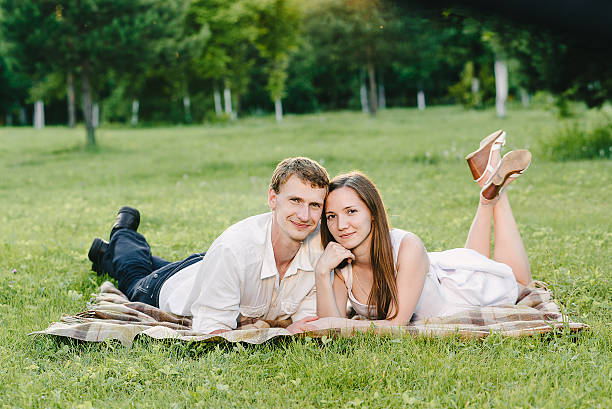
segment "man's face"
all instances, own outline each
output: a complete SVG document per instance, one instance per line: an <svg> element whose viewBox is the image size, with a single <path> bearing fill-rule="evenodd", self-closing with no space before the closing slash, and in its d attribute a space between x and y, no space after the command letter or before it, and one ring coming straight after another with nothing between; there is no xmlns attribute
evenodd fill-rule
<svg viewBox="0 0 612 409"><path fill-rule="evenodd" d="M304 240L307 236L315 230L321 217L326 191L324 188L312 187L309 182L305 182L295 175L291 175L285 183L280 186L278 194L272 189L269 190L269 206L273 213L274 223L273 228L273 232L293 241L300 242Z"/></svg>

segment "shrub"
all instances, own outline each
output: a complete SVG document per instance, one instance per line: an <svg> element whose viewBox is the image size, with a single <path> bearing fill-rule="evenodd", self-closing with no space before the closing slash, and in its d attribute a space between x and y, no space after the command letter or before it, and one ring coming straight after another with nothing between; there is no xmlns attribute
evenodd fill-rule
<svg viewBox="0 0 612 409"><path fill-rule="evenodd" d="M605 158L609 159L612 155L612 122L589 129L577 122L572 122L560 128L551 136L540 141L539 147L542 155L552 160L562 161Z"/></svg>

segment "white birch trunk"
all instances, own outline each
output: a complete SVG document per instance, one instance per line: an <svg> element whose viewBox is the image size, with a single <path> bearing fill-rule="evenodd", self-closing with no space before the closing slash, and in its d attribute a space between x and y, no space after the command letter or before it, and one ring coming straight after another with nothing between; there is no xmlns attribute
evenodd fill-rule
<svg viewBox="0 0 612 409"><path fill-rule="evenodd" d="M365 82L365 71L362 67L360 74L360 101L362 109L362 112L367 113L369 112L369 108L367 94L367 88Z"/></svg>
<svg viewBox="0 0 612 409"><path fill-rule="evenodd" d="M35 129L40 129L44 128L45 124L44 111L44 105L43 101L39 100L35 102L34 107L34 112L33 125Z"/></svg>
<svg viewBox="0 0 612 409"><path fill-rule="evenodd" d="M281 122L283 117L282 104L281 98L277 97L275 100L275 112L276 122L279 123Z"/></svg>
<svg viewBox="0 0 612 409"><path fill-rule="evenodd" d="M223 112L221 101L221 96L219 91L215 86L213 96L214 96L214 100L215 112L217 116L222 116Z"/></svg>
<svg viewBox="0 0 612 409"><path fill-rule="evenodd" d="M131 113L131 120L130 122L132 126L136 126L138 124L139 118L139 100L135 98L132 102Z"/></svg>
<svg viewBox="0 0 612 409"><path fill-rule="evenodd" d="M92 125L94 128L98 128L99 126L99 113L100 115L99 105L98 103L94 103L92 106Z"/></svg>
<svg viewBox="0 0 612 409"><path fill-rule="evenodd" d="M471 83L471 90L472 94L477 94L479 91L480 86L480 82L478 78L472 78Z"/></svg>
<svg viewBox="0 0 612 409"><path fill-rule="evenodd" d="M130 120L130 125L134 126L138 125L138 112L140 109L140 103L137 99L133 99L132 102L132 117Z"/></svg>
<svg viewBox="0 0 612 409"><path fill-rule="evenodd" d="M225 113L228 115L232 116L232 108L231 93L230 89L226 87L224 90L224 103Z"/></svg>
<svg viewBox="0 0 612 409"><path fill-rule="evenodd" d="M505 62L496 59L494 66L495 77L496 87L496 110L498 117L503 118L506 114L506 103L508 95L508 75L507 66Z"/></svg>
<svg viewBox="0 0 612 409"><path fill-rule="evenodd" d="M417 94L417 106L419 110L425 110L426 106L425 100L425 96L424 91L420 90L419 90Z"/></svg>
<svg viewBox="0 0 612 409"><path fill-rule="evenodd" d="M185 121L187 123L191 123L192 121L191 113L190 108L190 96L186 94L183 98Z"/></svg>
<svg viewBox="0 0 612 409"><path fill-rule="evenodd" d="M525 89L524 88L520 88L520 94L522 106L525 108L528 108L530 104L530 99L529 95Z"/></svg>
<svg viewBox="0 0 612 409"><path fill-rule="evenodd" d="M379 84L378 87L378 105L379 109L386 109L386 100L385 93L384 84Z"/></svg>

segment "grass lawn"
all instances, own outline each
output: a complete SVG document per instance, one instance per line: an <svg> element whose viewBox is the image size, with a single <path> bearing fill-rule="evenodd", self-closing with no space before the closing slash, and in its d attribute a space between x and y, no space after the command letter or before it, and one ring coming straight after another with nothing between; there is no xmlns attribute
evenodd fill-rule
<svg viewBox="0 0 612 409"><path fill-rule="evenodd" d="M531 260L534 279L548 281L569 314L575 319L590 324L591 332L513 340L493 335L484 340L358 337L321 342L308 339L280 340L262 345L204 345L138 340L130 350L115 343L88 344L26 336L67 314L84 310L89 296L104 279L91 272L86 253L94 236L107 237L117 209L124 204L139 208L142 216L140 231L149 239L155 254L173 260L204 249L229 225L245 217L266 211L267 184L277 162L288 156L305 155L320 161L332 175L357 168L369 174L381 189L393 225L417 233L430 251L462 247L479 197L463 158L486 135L499 127L508 130L506 150L537 146L538 139L552 132L559 121L547 111L511 110L507 119L497 119L491 111L471 112L455 107L428 108L425 112L389 109L375 119L351 112L288 117L278 126L271 117L248 118L229 125L139 129L103 128L98 131L99 151L83 151L84 130L49 127L43 130L0 128L0 407L298 407L586 407L612 408L612 228L612 161L544 162L536 154L528 172L510 187L509 196Z"/></svg>

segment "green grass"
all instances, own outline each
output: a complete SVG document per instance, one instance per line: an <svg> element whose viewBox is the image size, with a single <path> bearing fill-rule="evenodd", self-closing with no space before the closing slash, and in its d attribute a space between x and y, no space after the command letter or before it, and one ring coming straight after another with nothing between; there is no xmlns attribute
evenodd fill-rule
<svg viewBox="0 0 612 409"><path fill-rule="evenodd" d="M61 314L83 311L87 300L103 280L90 271L86 253L94 236L106 237L118 208L126 203L142 210L141 228L157 255L178 260L196 250L204 250L227 226L247 216L266 211L267 183L276 163L287 156L305 155L323 162L331 175L358 168L373 177L383 195L393 225L417 233L430 251L462 247L478 200L478 191L463 160L483 136L500 127L508 131L507 149L535 146L538 140L554 131L557 119L545 111L512 110L506 120L497 119L491 111L472 112L445 106L425 110L388 110L375 119L350 112L291 117L278 126L269 118L249 118L229 125L136 129L99 129L97 152L83 150L84 129L48 128L43 130L0 128L0 383L1 407L352 407L611 407L612 352L611 309L612 234L610 194L612 162L607 160L558 163L535 158L528 172L510 187L510 199L530 257L534 278L547 281L573 318L590 324L592 331L574 336L567 334L515 340L494 335L484 340L359 337L321 341L307 339L281 340L258 346L187 344L139 340L131 350L114 343L89 344L26 336L61 318Z"/></svg>

